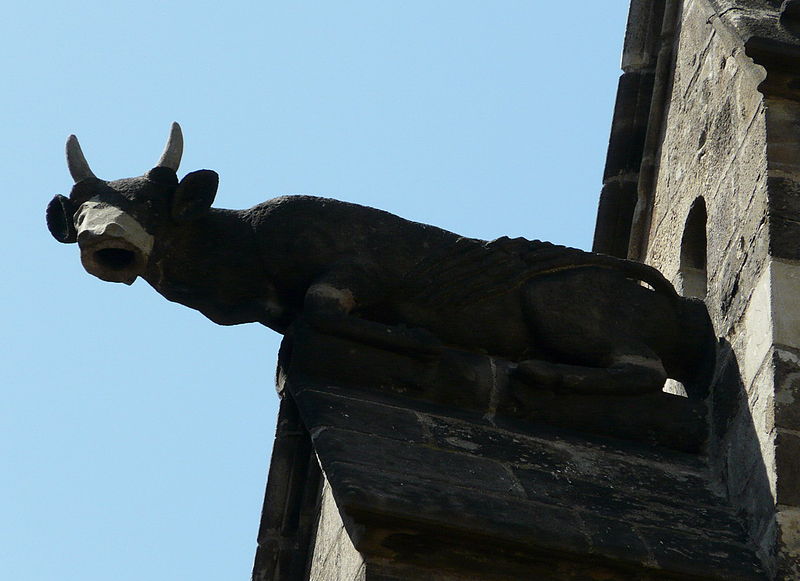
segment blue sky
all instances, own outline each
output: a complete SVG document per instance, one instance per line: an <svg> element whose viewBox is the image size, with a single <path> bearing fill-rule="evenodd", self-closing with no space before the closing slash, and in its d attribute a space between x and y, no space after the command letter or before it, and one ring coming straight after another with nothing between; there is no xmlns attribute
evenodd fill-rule
<svg viewBox="0 0 800 581"><path fill-rule="evenodd" d="M246 580L251 567L277 409L273 378L278 335L258 326L218 327L195 312L164 300L141 280L131 287L102 282L82 271L76 247L58 244L45 229L44 208L51 197L72 187L62 151L67 134L76 133L95 173L106 180L142 174L158 160L171 121L181 122L187 142L181 172L210 167L222 175L216 206L242 209L279 194L309 193L370 205L474 237L526 236L589 249L616 87L628 2L461 1L211 2L18 2L6 9L0 35L5 82L0 98L6 224L0 233L4 257L0 366L3 401L0 413L0 578L17 580Z"/></svg>

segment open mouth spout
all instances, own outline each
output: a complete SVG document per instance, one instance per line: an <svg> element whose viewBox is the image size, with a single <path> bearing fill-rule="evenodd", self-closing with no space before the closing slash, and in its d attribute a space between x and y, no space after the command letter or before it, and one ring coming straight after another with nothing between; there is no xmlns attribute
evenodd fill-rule
<svg viewBox="0 0 800 581"><path fill-rule="evenodd" d="M144 273L149 255L153 245L153 237L135 220L131 216L115 207L105 204L91 201L83 204L76 214L75 223L77 234L77 241L81 251L81 261L87 272L105 281L132 284L138 276Z"/></svg>
<svg viewBox="0 0 800 581"><path fill-rule="evenodd" d="M133 283L138 276L144 272L145 264L145 258L140 250L125 240L114 238L102 238L98 240L83 242L79 238L79 243L81 247L81 261L86 271L102 280L110 282L121 282L129 285Z"/></svg>

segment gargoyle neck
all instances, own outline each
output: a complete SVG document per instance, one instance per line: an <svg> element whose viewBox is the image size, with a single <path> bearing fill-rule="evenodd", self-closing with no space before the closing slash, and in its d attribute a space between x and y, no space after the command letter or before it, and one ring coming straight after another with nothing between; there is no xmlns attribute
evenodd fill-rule
<svg viewBox="0 0 800 581"><path fill-rule="evenodd" d="M174 228L163 237L156 236L156 242L145 278L156 290L167 298L197 308L193 303L211 298L225 302L249 294L255 293L264 274L255 242L252 227L243 212L235 210L211 209L207 215Z"/></svg>

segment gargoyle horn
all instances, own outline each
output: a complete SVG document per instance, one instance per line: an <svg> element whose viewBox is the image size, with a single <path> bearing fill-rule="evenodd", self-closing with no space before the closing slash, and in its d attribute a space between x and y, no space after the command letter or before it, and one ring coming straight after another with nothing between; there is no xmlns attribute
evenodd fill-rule
<svg viewBox="0 0 800 581"><path fill-rule="evenodd" d="M66 144L66 155L69 172L76 183L84 179L96 177L90 168L81 149L78 139L75 135L70 135Z"/></svg>
<svg viewBox="0 0 800 581"><path fill-rule="evenodd" d="M178 123L173 122L168 140L164 150L159 160L156 165L158 167L165 167L177 172L179 167L183 151L183 138L181 129Z"/></svg>

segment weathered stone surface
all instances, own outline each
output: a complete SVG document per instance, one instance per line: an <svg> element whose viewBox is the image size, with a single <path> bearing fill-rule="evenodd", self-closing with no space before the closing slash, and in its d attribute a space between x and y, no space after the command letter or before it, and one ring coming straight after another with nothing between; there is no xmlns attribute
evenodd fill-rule
<svg viewBox="0 0 800 581"><path fill-rule="evenodd" d="M619 82L609 148L604 173L604 181L632 172L637 173L641 164L641 152L646 133L650 102L652 96L654 75L652 70L623 73Z"/></svg>
<svg viewBox="0 0 800 581"><path fill-rule="evenodd" d="M546 504L526 501L513 496L495 494L469 486L461 488L455 478L445 488L438 482L411 474L392 473L345 462L331 462L321 459L325 471L329 478L339 505L355 522L366 524L370 518L393 519L397 528L468 537L480 534L484 541L521 547L540 547L546 550L569 550L580 554L590 551L589 541L582 532L578 516L573 510ZM364 544L357 537L354 542L360 551L383 553L381 546Z"/></svg>
<svg viewBox="0 0 800 581"><path fill-rule="evenodd" d="M785 505L800 506L800 457L800 434L778 429L775 445L776 445L777 491L777 502Z"/></svg>
<svg viewBox="0 0 800 581"><path fill-rule="evenodd" d="M413 410L391 405L377 406L354 398L347 391L326 386L322 389L301 386L295 390L295 399L303 405L304 416L310 424L317 426L341 426L351 431L369 435L378 433L383 437L409 442L422 442L427 434L427 428L419 414Z"/></svg>
<svg viewBox="0 0 800 581"><path fill-rule="evenodd" d="M531 390L529 386L518 384L512 381L510 390L514 397L510 400L501 400L498 405L498 421L503 421L504 414L549 425L575 429L589 433L619 437L689 452L699 452L707 438L706 409L704 402L661 392L641 396L603 397L569 394L559 394L543 390Z"/></svg>
<svg viewBox="0 0 800 581"><path fill-rule="evenodd" d="M511 472L501 463L467 454L443 450L419 444L415 445L381 437L375 431L366 438L364 434L336 428L319 428L314 437L314 447L319 457L347 459L352 463L374 468L379 466L382 471L411 475L428 480L441 482L444 489L455 481L462 487L515 497L524 498L524 493Z"/></svg>
<svg viewBox="0 0 800 581"><path fill-rule="evenodd" d="M587 438L572 431L545 426L520 431L514 422L501 425L484 418L416 399L420 391L365 390L361 387L320 385L301 372L295 385L290 365L284 395L295 399L353 545L365 559L365 578L401 577L458 580L469 570L475 579L519 579L520 571L541 572L540 579L685 579L698 574L698 563L709 563L710 569L701 579L761 579L758 563L746 544L746 535L733 510L715 492L703 460L697 456L596 436ZM709 561L704 551L715 552Z"/></svg>
<svg viewBox="0 0 800 581"><path fill-rule="evenodd" d="M796 351L800 349L800 311L796 307L797 298L800 294L800 265L789 261L774 259L770 261L772 310L772 317L773 327L772 332L773 340L777 347Z"/></svg>
<svg viewBox="0 0 800 581"><path fill-rule="evenodd" d="M390 395L398 395L445 406L456 414L472 414L481 424L490 421L514 424L514 429L525 430L525 424L534 423L568 428L594 434L619 437L691 452L699 452L707 436L705 403L660 392L638 396L611 396L584 394L558 393L545 388L538 388L512 379L513 365L509 361L462 351L443 349L438 358L417 356L380 349L334 336L325 335L307 327L297 327L292 335L290 372L296 379L296 398L303 399L305 389L327 383ZM401 425L414 426L416 422L402 420ZM376 419L365 419L372 425Z"/></svg>
<svg viewBox="0 0 800 581"><path fill-rule="evenodd" d="M607 180L602 190L598 208L598 216L593 243L593 251L620 257L627 257L631 225L638 196L637 191L637 183L635 179L621 177L613 180Z"/></svg>
<svg viewBox="0 0 800 581"><path fill-rule="evenodd" d="M776 498L784 497L789 508L797 502L796 485L798 405L795 394L800 332L797 298L800 294L800 272L796 264L800 242L800 137L800 38L797 34L798 3L775 0L688 0L682 4L669 95L664 117L651 119L648 127L661 133L654 181L636 184L646 198L641 213L649 217L642 256L674 280L678 279L683 235L690 208L702 198L707 210L706 301L718 335L722 337L718 368L709 403L711 426L708 454L729 499L748 516L749 533L772 575L784 580L797 578L798 560L791 518L776 521ZM646 17L640 18L638 35L631 35L634 54L652 29ZM602 217L618 232L625 231L614 214ZM640 114L632 111L623 128Z"/></svg>
<svg viewBox="0 0 800 581"><path fill-rule="evenodd" d="M601 515L592 511L582 511L580 516L583 524L589 536L592 546L603 547L604 555L622 562L629 560L631 555L643 555L648 553L649 549L644 539L630 522L626 521L622 514L615 514L610 518ZM610 579L614 579L613 575Z"/></svg>
<svg viewBox="0 0 800 581"><path fill-rule="evenodd" d="M778 216L772 216L769 221L770 225L770 254L786 259L795 260L800 260L800 221Z"/></svg>
<svg viewBox="0 0 800 581"><path fill-rule="evenodd" d="M308 576L308 581L365 581L366 568L362 557L354 547L341 519L338 508L332 496L329 483L325 479L320 496L320 506L314 544Z"/></svg>
<svg viewBox="0 0 800 581"><path fill-rule="evenodd" d="M778 568L786 579L800 579L800 509L792 506L783 506L779 505L776 516L777 527L779 534L780 552L778 556Z"/></svg>
<svg viewBox="0 0 800 581"><path fill-rule="evenodd" d="M624 443L620 440L588 435L576 430L560 429L542 424L534 425L510 421L503 421L499 419L478 421L474 418L451 415L443 416L440 410L431 410L422 417L433 444L444 449L467 451L479 456L497 459L520 466L537 465L560 465L569 461L574 449L584 450L587 455L614 455ZM643 446L625 446L624 457L632 462L655 463L674 462L693 472L702 472L706 465L700 457L661 447Z"/></svg>
<svg viewBox="0 0 800 581"><path fill-rule="evenodd" d="M261 521L258 536L258 544L252 576L253 581L264 581L293 580L303 578L308 569L308 557L313 540L320 481L320 471L312 450L310 436L301 423L296 406L289 398L284 398L281 403Z"/></svg>
<svg viewBox="0 0 800 581"><path fill-rule="evenodd" d="M791 218L800 215L800 181L791 177L770 176L767 181L769 197L769 212L773 215Z"/></svg>
<svg viewBox="0 0 800 581"><path fill-rule="evenodd" d="M629 11L621 62L621 67L625 72L647 70L652 70L655 66L659 50L659 39L664 13L664 3L647 0L632 0Z"/></svg>
<svg viewBox="0 0 800 581"><path fill-rule="evenodd" d="M800 388L800 354L785 347L781 349L776 348L774 352L773 363L775 370L775 382L776 386L775 401L775 425L784 429L800 431Z"/></svg>
<svg viewBox="0 0 800 581"><path fill-rule="evenodd" d="M582 518L587 515L614 519L632 529L644 526L671 528L689 533L705 532L714 537L746 545L746 535L741 524L731 519L731 510L723 501L706 490L707 484L703 482L694 487L685 482L683 486L658 485L647 488L638 488L629 482L639 480L634 475L626 480L622 477L595 480L588 475L575 473L573 468L568 466L555 471L520 469L516 472L530 498L566 506L579 507ZM692 489L694 504L688 504L680 497ZM619 489L614 486L625 481L625 486ZM668 474L661 470L660 476Z"/></svg>
<svg viewBox="0 0 800 581"><path fill-rule="evenodd" d="M659 535L659 540L651 546L654 558L658 564L683 570L688 577L694 575L700 578L716 577L732 581L763 579L763 574L754 575L753 571L758 567L757 561L745 544L737 545L707 536L690 537L684 534L677 534L673 531L657 528L649 530L642 529L641 534ZM702 559L697 557L703 555Z"/></svg>

